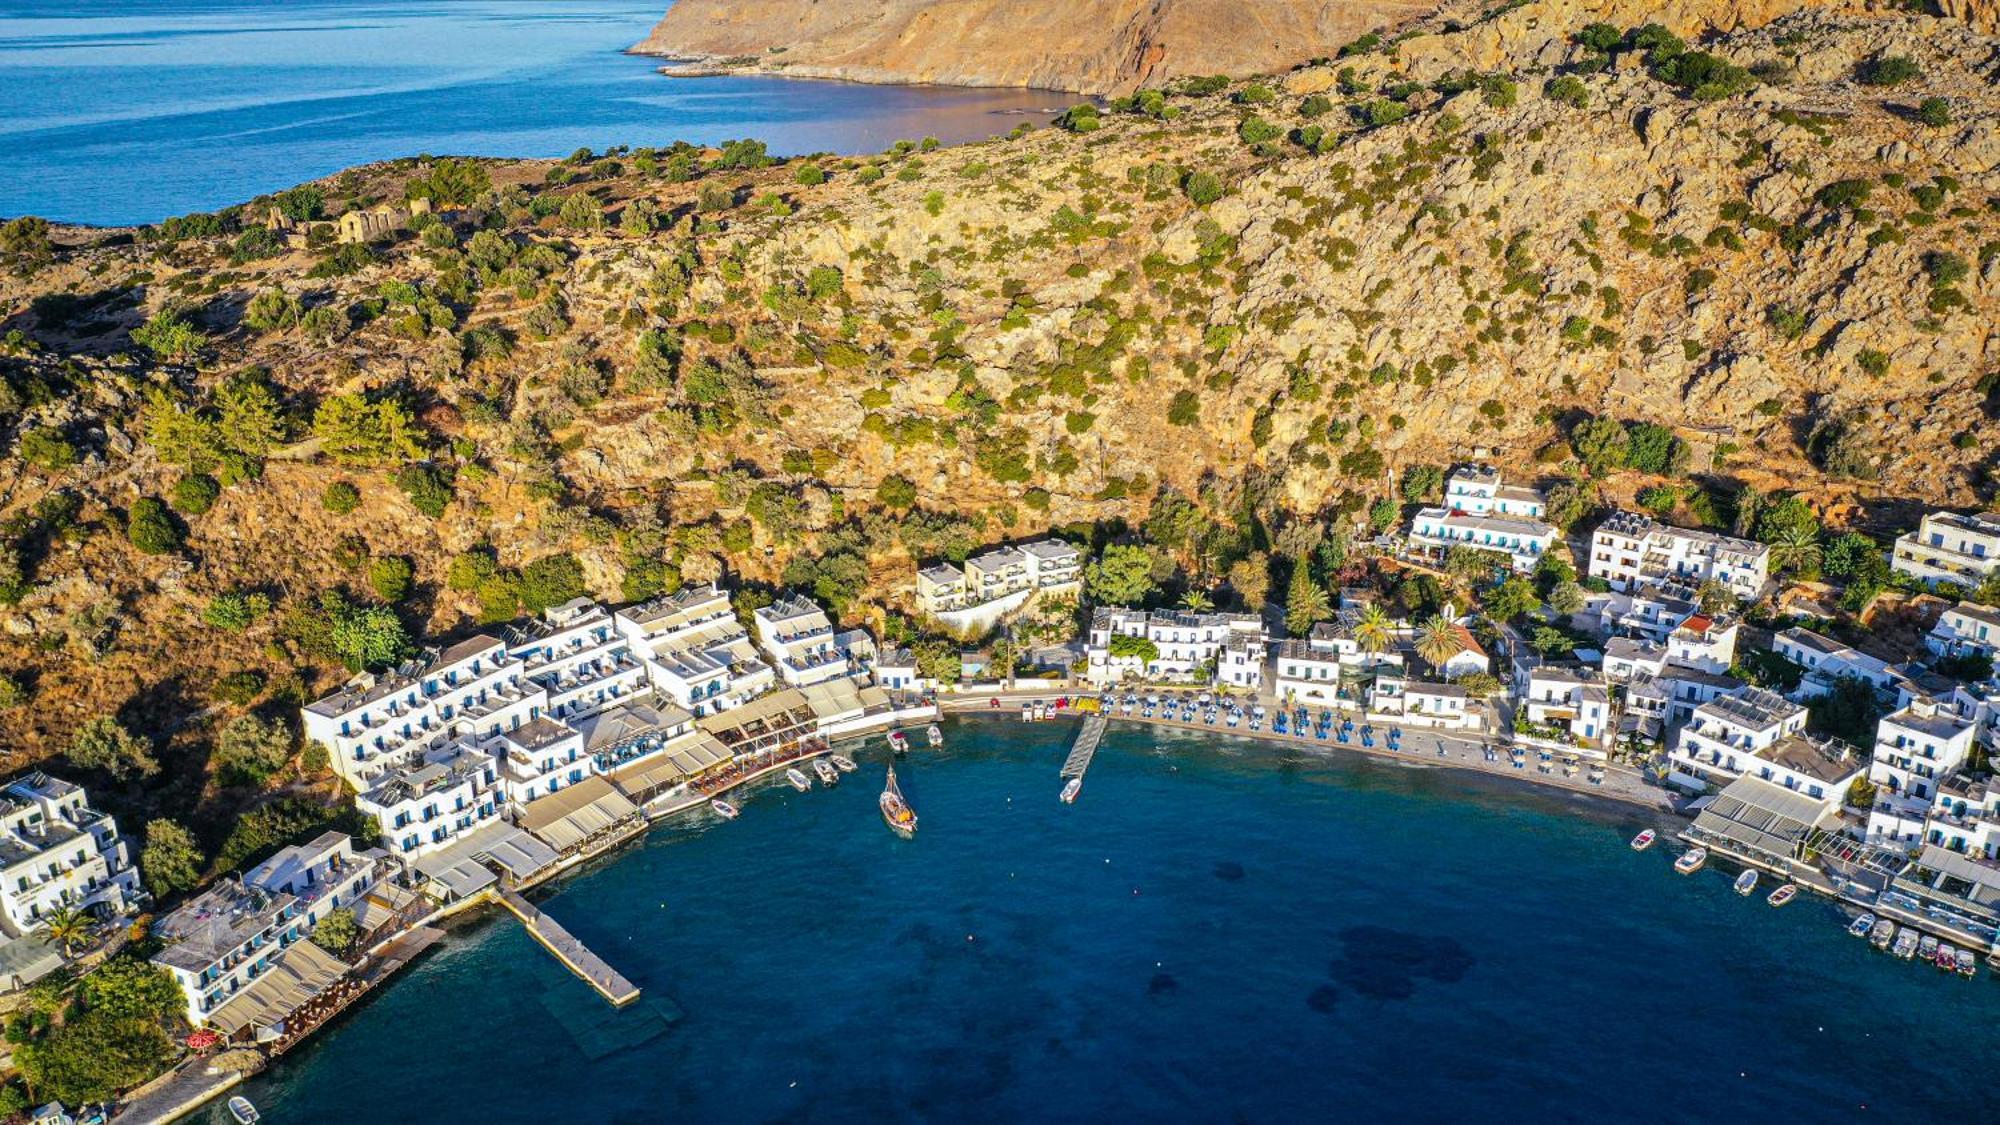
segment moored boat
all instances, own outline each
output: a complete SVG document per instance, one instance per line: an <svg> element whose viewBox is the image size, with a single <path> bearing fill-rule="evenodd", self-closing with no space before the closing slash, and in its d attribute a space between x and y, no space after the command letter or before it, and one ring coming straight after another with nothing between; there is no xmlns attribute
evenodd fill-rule
<svg viewBox="0 0 2000 1125"><path fill-rule="evenodd" d="M1917 955L1921 960L1928 961L1934 960L1939 942L1935 936L1926 934L1921 938L1917 948Z"/></svg>
<svg viewBox="0 0 2000 1125"><path fill-rule="evenodd" d="M1870 933L1870 942L1877 950L1888 950L1896 935L1896 927L1893 922L1885 918L1874 923Z"/></svg>
<svg viewBox="0 0 2000 1125"><path fill-rule="evenodd" d="M1955 969L1961 975L1969 979L1973 977L1977 971L1976 959L1972 952L1966 949L1957 949Z"/></svg>
<svg viewBox="0 0 2000 1125"><path fill-rule="evenodd" d="M1657 833L1650 828L1640 833L1631 840L1630 845L1633 851L1643 851L1650 847L1657 840Z"/></svg>
<svg viewBox="0 0 2000 1125"><path fill-rule="evenodd" d="M1758 882L1758 872L1754 870L1747 870L1738 876L1734 883L1734 889L1737 894L1747 896L1753 892Z"/></svg>
<svg viewBox="0 0 2000 1125"><path fill-rule="evenodd" d="M1912 958L1918 951L1920 942L1915 930L1905 927L1897 933L1892 949L1895 956L1907 960Z"/></svg>
<svg viewBox="0 0 2000 1125"><path fill-rule="evenodd" d="M1955 971L1957 949L1948 943L1940 942L1933 961L1935 966L1946 971Z"/></svg>
<svg viewBox="0 0 2000 1125"><path fill-rule="evenodd" d="M838 770L843 773L853 772L859 767L850 757L840 754L832 754L829 759Z"/></svg>
<svg viewBox="0 0 2000 1125"><path fill-rule="evenodd" d="M941 728L938 724L932 722L927 729L927 739L930 746L937 747L943 745L944 739Z"/></svg>
<svg viewBox="0 0 2000 1125"><path fill-rule="evenodd" d="M829 786L837 784L839 780L839 773L835 766L823 759L814 759L813 768L823 784Z"/></svg>
<svg viewBox="0 0 2000 1125"><path fill-rule="evenodd" d="M717 798L710 801L710 808L725 820L734 820L740 813L736 806L725 800Z"/></svg>
<svg viewBox="0 0 2000 1125"><path fill-rule="evenodd" d="M249 1099L239 1095L231 1097L227 1103L228 1112L239 1125L254 1125L261 1120L261 1116Z"/></svg>
<svg viewBox="0 0 2000 1125"><path fill-rule="evenodd" d="M785 771L786 780L798 791L803 792L811 789L811 781L806 775L793 766Z"/></svg>
<svg viewBox="0 0 2000 1125"><path fill-rule="evenodd" d="M1705 848L1692 847L1675 860L1674 869L1681 874L1691 874L1701 869L1707 861L1708 853Z"/></svg>
<svg viewBox="0 0 2000 1125"><path fill-rule="evenodd" d="M1851 936L1865 938L1869 936L1870 932L1876 924L1875 916L1871 913L1864 913L1857 918L1849 925L1848 932Z"/></svg>
<svg viewBox="0 0 2000 1125"><path fill-rule="evenodd" d="M879 805L886 824L899 835L912 836L917 826L917 818L900 791L892 762L888 768L885 788L879 798Z"/></svg>
<svg viewBox="0 0 2000 1125"><path fill-rule="evenodd" d="M1082 781L1081 777L1072 777L1068 781L1061 792L1060 798L1063 803L1068 804L1073 803L1080 792Z"/></svg>
<svg viewBox="0 0 2000 1125"><path fill-rule="evenodd" d="M893 731L887 736L891 750L896 754L900 755L906 753L908 749L908 739L901 730Z"/></svg>
<svg viewBox="0 0 2000 1125"><path fill-rule="evenodd" d="M1790 902L1798 893L1797 885L1788 883L1777 887L1767 898L1769 905L1776 907L1780 907Z"/></svg>

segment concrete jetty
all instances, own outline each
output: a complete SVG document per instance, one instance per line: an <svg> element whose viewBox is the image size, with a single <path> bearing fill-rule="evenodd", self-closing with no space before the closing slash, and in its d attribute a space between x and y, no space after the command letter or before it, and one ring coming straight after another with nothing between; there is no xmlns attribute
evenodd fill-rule
<svg viewBox="0 0 2000 1125"><path fill-rule="evenodd" d="M528 932L572 971L588 983L615 1007L622 1007L639 998L640 989L618 973L559 924L511 890L501 890L498 896L500 902L521 919Z"/></svg>
<svg viewBox="0 0 2000 1125"><path fill-rule="evenodd" d="M1063 778L1081 778L1087 770L1102 739L1108 724L1107 718L1101 713L1094 713L1087 716L1075 742L1059 773Z"/></svg>

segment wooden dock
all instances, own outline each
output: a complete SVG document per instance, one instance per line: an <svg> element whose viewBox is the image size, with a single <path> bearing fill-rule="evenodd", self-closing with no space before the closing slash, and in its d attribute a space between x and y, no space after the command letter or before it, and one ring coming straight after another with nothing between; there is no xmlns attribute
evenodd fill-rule
<svg viewBox="0 0 2000 1125"><path fill-rule="evenodd" d="M1101 713L1094 713L1087 716L1075 742L1058 775L1065 778L1081 778L1087 770L1108 726L1108 719Z"/></svg>
<svg viewBox="0 0 2000 1125"><path fill-rule="evenodd" d="M500 890L498 896L500 902L520 918L529 933L572 971L588 983L615 1007L622 1007L639 998L640 989L618 973L559 924L511 890Z"/></svg>

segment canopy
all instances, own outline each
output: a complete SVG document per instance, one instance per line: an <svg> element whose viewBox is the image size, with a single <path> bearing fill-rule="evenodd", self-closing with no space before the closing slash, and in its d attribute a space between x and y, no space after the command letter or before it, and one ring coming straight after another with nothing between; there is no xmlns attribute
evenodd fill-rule
<svg viewBox="0 0 2000 1125"><path fill-rule="evenodd" d="M637 816L639 810L603 776L591 776L556 793L541 797L527 805L520 817L520 826L560 852L567 850L620 822Z"/></svg>
<svg viewBox="0 0 2000 1125"><path fill-rule="evenodd" d="M282 953L271 967L207 1017L207 1024L226 1037L232 1037L246 1027L262 1029L278 1023L332 984L349 970L345 963L306 939L294 943Z"/></svg>

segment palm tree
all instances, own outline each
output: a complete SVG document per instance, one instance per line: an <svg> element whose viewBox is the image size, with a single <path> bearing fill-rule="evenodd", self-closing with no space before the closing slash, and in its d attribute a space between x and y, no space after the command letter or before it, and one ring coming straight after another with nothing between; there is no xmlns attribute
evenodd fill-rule
<svg viewBox="0 0 2000 1125"><path fill-rule="evenodd" d="M1371 603L1362 609L1352 628L1353 637L1364 652L1378 653L1387 648L1395 626L1389 616L1379 605Z"/></svg>
<svg viewBox="0 0 2000 1125"><path fill-rule="evenodd" d="M1433 666L1440 669L1453 657L1465 649L1465 645L1458 626L1440 615L1433 615L1422 624L1415 646L1418 654Z"/></svg>
<svg viewBox="0 0 2000 1125"><path fill-rule="evenodd" d="M1781 570L1800 571L1810 571L1818 567L1822 554L1818 529L1810 526L1795 525L1786 527L1770 545L1772 562Z"/></svg>
<svg viewBox="0 0 2000 1125"><path fill-rule="evenodd" d="M1179 598L1179 603L1182 608L1190 612L1199 613L1207 612L1213 608L1213 600L1204 592L1197 589L1189 589Z"/></svg>
<svg viewBox="0 0 2000 1125"><path fill-rule="evenodd" d="M76 948L89 940L91 924L88 916L72 907L62 906L49 913L43 920L49 939L62 946L66 954L73 954Z"/></svg>

